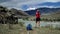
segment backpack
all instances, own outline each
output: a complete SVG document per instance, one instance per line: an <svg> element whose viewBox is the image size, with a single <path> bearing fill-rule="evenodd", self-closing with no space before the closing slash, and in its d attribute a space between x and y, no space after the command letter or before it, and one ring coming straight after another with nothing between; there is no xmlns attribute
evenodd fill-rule
<svg viewBox="0 0 60 34"><path fill-rule="evenodd" d="M32 30L32 25L30 24L28 24L26 28L28 30Z"/></svg>

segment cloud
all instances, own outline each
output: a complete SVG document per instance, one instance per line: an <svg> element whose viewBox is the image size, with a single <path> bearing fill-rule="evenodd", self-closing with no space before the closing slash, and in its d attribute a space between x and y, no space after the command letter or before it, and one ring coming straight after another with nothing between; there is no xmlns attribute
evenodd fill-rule
<svg viewBox="0 0 60 34"><path fill-rule="evenodd" d="M60 2L60 0L45 0L48 2Z"/></svg>
<svg viewBox="0 0 60 34"><path fill-rule="evenodd" d="M39 1L41 0L34 1L36 0L11 0L11 1L0 3L0 5L7 6L5 7L12 8L19 8L24 10L24 5L29 5L28 6L28 7L26 6L27 8L26 9L30 6L31 5L35 4L40 3Z"/></svg>
<svg viewBox="0 0 60 34"><path fill-rule="evenodd" d="M27 8L27 10L35 10L37 8L29 7L31 8Z"/></svg>
<svg viewBox="0 0 60 34"><path fill-rule="evenodd" d="M51 8L59 8L60 6L57 7L53 6L33 6L35 7L30 7L25 10L34 10L38 8L46 7Z"/></svg>
<svg viewBox="0 0 60 34"><path fill-rule="evenodd" d="M0 3L11 1L9 0L0 0Z"/></svg>
<svg viewBox="0 0 60 34"><path fill-rule="evenodd" d="M1 2L0 5L5 6L9 8L13 8L25 10L30 9L32 9L28 7L32 7L37 8L40 7L44 7L36 4L38 4L41 3L39 4L46 2L60 2L60 0L11 0L7 1L9 0L4 1L6 0L2 1L4 2L0 1Z"/></svg>

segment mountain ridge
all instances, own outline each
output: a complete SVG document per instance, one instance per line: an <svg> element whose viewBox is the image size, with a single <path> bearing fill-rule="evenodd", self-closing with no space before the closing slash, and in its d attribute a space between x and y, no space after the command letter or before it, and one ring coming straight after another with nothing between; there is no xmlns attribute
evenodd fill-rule
<svg viewBox="0 0 60 34"><path fill-rule="evenodd" d="M34 10L32 10L24 11L30 15L35 15L36 11L36 10L40 10L41 15L42 14L46 13L44 14L50 13L54 13L60 10L60 8L50 8L45 7L41 8L38 8Z"/></svg>

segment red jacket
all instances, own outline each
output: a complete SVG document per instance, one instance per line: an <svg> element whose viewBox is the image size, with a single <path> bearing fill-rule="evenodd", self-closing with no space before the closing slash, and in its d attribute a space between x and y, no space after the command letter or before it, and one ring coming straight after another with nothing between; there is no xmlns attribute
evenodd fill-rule
<svg viewBox="0 0 60 34"><path fill-rule="evenodd" d="M36 18L40 18L40 13L37 9L36 14Z"/></svg>

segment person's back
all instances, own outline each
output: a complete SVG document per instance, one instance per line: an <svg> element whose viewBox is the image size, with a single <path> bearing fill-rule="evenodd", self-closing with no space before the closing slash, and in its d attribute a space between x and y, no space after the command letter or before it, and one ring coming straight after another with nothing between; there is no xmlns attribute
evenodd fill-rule
<svg viewBox="0 0 60 34"><path fill-rule="evenodd" d="M40 13L38 9L36 12L36 18L40 18Z"/></svg>
<svg viewBox="0 0 60 34"><path fill-rule="evenodd" d="M32 25L30 24L28 24L26 28L28 30L32 30Z"/></svg>
<svg viewBox="0 0 60 34"><path fill-rule="evenodd" d="M28 24L26 28L27 30L27 34L30 34L32 30L32 25L30 24Z"/></svg>

